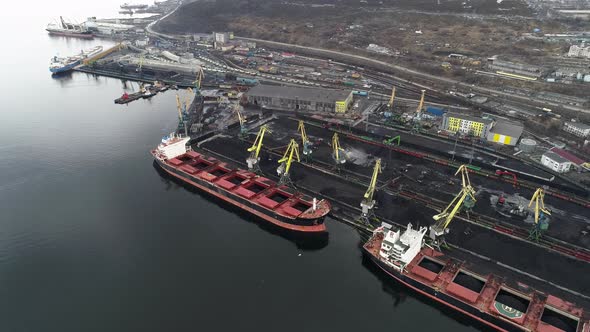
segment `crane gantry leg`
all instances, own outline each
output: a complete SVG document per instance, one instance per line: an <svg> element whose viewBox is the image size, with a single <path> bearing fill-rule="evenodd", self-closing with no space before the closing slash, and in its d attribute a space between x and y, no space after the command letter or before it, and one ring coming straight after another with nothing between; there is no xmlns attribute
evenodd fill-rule
<svg viewBox="0 0 590 332"><path fill-rule="evenodd" d="M291 187L295 187L290 178L290 169L293 159L293 155L299 163L300 159L298 149L298 145L293 138L291 140L282 158L277 162L281 164L277 169L278 176L280 176L279 185L286 185Z"/></svg>
<svg viewBox="0 0 590 332"><path fill-rule="evenodd" d="M332 138L332 156L335 163L335 169L338 173L346 162L346 155L344 151L340 146L338 133L334 133L333 137Z"/></svg>
<svg viewBox="0 0 590 332"><path fill-rule="evenodd" d="M362 210L361 212L360 221L366 225L370 225L372 220L375 216L374 209L376 201L373 196L376 189L377 179L378 174L381 172L381 159L377 159L375 164L371 181L367 190L360 204Z"/></svg>
<svg viewBox="0 0 590 332"><path fill-rule="evenodd" d="M302 147L303 156L304 160L308 162L312 160L312 144L308 137L306 133L304 122L305 121L299 121L298 127L298 131L301 133Z"/></svg>
<svg viewBox="0 0 590 332"><path fill-rule="evenodd" d="M263 139L266 132L271 133L267 125L263 125L260 129L252 146L246 150L251 153L246 160L248 167L249 171L257 173L261 172L259 164L260 158L259 154L260 154Z"/></svg>

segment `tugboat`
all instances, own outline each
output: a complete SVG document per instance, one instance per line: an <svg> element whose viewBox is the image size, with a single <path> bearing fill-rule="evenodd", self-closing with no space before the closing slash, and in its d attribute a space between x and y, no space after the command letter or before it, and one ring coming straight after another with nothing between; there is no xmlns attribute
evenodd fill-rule
<svg viewBox="0 0 590 332"><path fill-rule="evenodd" d="M51 59L49 70L53 73L59 73L68 71L72 69L81 63L85 59L94 56L98 54L103 50L103 46L97 46L89 50L82 50L79 54L72 56L63 58L55 56Z"/></svg>

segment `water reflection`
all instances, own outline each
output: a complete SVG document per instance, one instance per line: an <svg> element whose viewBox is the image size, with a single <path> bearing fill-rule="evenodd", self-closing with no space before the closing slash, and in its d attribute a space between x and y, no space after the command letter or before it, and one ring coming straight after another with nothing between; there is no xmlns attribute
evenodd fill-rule
<svg viewBox="0 0 590 332"><path fill-rule="evenodd" d="M70 71L65 71L67 72L52 73L51 76L55 81L59 82L59 84L63 87L69 82L71 82L73 78L72 72Z"/></svg>
<svg viewBox="0 0 590 332"><path fill-rule="evenodd" d="M362 265L365 268L378 278L382 285L382 290L391 296L393 300L392 304L394 309L407 301L416 300L425 305L435 308L442 314L450 318L464 326L472 327L481 331L490 332L495 330L476 320L460 313L450 308L445 305L415 291L398 282L380 268L363 252ZM358 245L360 251L368 237L366 233L359 232L361 239Z"/></svg>
<svg viewBox="0 0 590 332"><path fill-rule="evenodd" d="M239 216L246 221L253 223L268 233L279 236L295 244L297 248L303 251L315 251L325 248L329 242L329 232L317 233L306 233L287 230L254 216L251 214L220 199L202 192L194 187L170 175L159 167L155 161L152 165L162 180L166 187L166 191L176 190L180 188L183 188L221 206L225 209L231 211Z"/></svg>

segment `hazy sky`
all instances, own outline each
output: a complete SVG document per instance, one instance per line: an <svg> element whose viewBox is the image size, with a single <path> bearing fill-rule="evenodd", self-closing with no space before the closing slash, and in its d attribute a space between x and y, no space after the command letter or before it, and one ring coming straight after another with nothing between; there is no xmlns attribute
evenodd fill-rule
<svg viewBox="0 0 590 332"><path fill-rule="evenodd" d="M96 16L100 18L113 17L118 16L119 6L123 3L127 2L134 3L143 3L151 5L155 2L152 0L104 0L87 2L78 0L61 0L41 1L19 0L12 0L3 5L5 10L0 11L0 17L17 17L21 18L26 17L54 17L63 16L81 21L90 16Z"/></svg>

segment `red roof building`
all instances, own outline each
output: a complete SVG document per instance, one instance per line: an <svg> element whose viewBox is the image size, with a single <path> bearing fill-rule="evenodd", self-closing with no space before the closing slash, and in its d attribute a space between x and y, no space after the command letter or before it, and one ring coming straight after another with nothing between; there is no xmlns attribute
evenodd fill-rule
<svg viewBox="0 0 590 332"><path fill-rule="evenodd" d="M579 166L583 164L585 161L581 159L569 152L562 149L560 149L555 147L549 150L551 151L575 164Z"/></svg>

